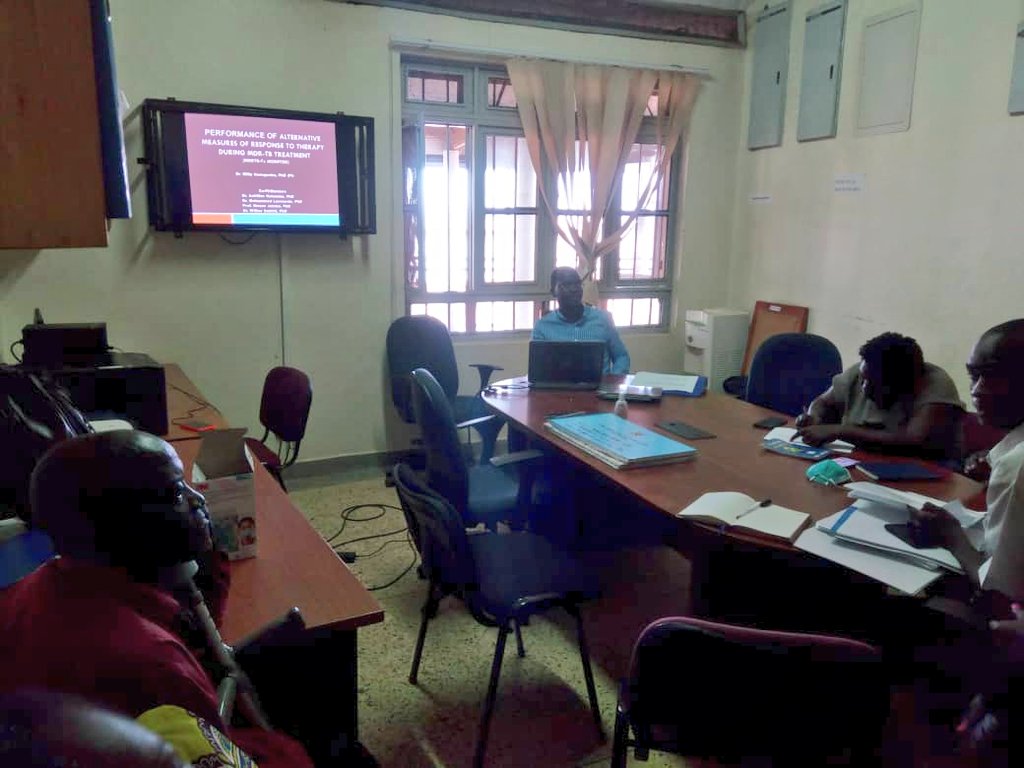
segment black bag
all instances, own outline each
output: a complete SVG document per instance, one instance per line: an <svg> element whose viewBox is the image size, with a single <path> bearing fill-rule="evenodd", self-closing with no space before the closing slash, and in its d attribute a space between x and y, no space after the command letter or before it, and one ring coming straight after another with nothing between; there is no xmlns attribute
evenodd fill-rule
<svg viewBox="0 0 1024 768"><path fill-rule="evenodd" d="M51 446L66 439L91 432L91 427L72 402L68 394L44 374L30 373L18 367L0 365L0 518L15 515L25 520L29 518L29 480L36 463Z"/></svg>

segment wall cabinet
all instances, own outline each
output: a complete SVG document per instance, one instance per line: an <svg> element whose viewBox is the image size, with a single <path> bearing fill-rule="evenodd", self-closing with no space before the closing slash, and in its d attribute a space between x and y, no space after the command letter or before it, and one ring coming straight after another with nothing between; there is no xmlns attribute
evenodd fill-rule
<svg viewBox="0 0 1024 768"><path fill-rule="evenodd" d="M0 20L0 220L0 249L106 246L106 211L89 0L5 0Z"/></svg>

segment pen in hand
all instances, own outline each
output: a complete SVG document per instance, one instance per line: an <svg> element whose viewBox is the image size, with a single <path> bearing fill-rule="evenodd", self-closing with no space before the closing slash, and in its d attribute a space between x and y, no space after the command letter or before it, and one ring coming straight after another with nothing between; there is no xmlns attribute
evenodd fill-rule
<svg viewBox="0 0 1024 768"><path fill-rule="evenodd" d="M766 498L736 516L737 520L742 518L760 508L764 508L770 506L772 502L771 498Z"/></svg>

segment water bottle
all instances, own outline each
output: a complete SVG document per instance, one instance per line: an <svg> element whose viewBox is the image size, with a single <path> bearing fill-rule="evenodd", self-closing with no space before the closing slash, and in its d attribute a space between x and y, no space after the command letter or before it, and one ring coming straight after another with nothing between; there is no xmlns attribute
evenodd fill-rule
<svg viewBox="0 0 1024 768"><path fill-rule="evenodd" d="M625 398L625 391L620 391L617 399L614 405L614 414L622 418L627 418L628 404Z"/></svg>

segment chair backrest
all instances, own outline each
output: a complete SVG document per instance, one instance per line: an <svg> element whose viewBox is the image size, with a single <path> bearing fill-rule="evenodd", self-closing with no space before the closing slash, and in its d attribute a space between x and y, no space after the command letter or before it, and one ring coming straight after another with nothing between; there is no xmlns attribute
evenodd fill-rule
<svg viewBox="0 0 1024 768"><path fill-rule="evenodd" d="M457 394L459 385L458 370L451 338L448 330L441 321L429 316L406 316L396 319L389 328L386 339L386 350L393 403L404 421L413 424L414 418L411 402L411 385L409 376L416 368L424 368L431 372L450 401Z"/></svg>
<svg viewBox="0 0 1024 768"><path fill-rule="evenodd" d="M849 748L861 753L877 747L889 709L889 691L877 650L865 644L839 637L771 631L726 625L685 617L671 617L657 620L644 629L634 647L629 680L624 690L631 722L637 734L650 734L660 743L648 742L649 746L683 754L734 758L748 756L820 756L842 754ZM823 762L793 762L819 765Z"/></svg>
<svg viewBox="0 0 1024 768"><path fill-rule="evenodd" d="M188 764L178 757L173 747L158 735L126 716L100 707L78 697L40 689L23 689L0 696L0 728L4 732L0 742L0 764L8 766L34 766L40 768L67 766L88 766L92 768L113 768L123 766L142 768L184 768Z"/></svg>
<svg viewBox="0 0 1024 768"><path fill-rule="evenodd" d="M817 396L829 388L832 377L842 371L841 355L834 344L826 338L812 334L798 333L782 333L767 338L758 349L750 365L745 400L790 415L797 415Z"/></svg>
<svg viewBox="0 0 1024 768"><path fill-rule="evenodd" d="M420 555L423 568L428 578L463 594L477 582L475 565L466 532L459 514L443 497L426 486L408 465L399 463L394 467L393 472L397 493L415 545Z"/></svg>
<svg viewBox="0 0 1024 768"><path fill-rule="evenodd" d="M468 470L460 442L451 404L435 377L426 368L417 368L411 372L413 410L416 422L420 427L425 453L426 480L429 487L452 504L460 515L464 513L468 504L469 484Z"/></svg>
<svg viewBox="0 0 1024 768"><path fill-rule="evenodd" d="M265 378L260 407L260 420L262 425L284 442L300 443L303 438L311 405L312 389L309 377L302 371L291 367L279 366L270 370Z"/></svg>

